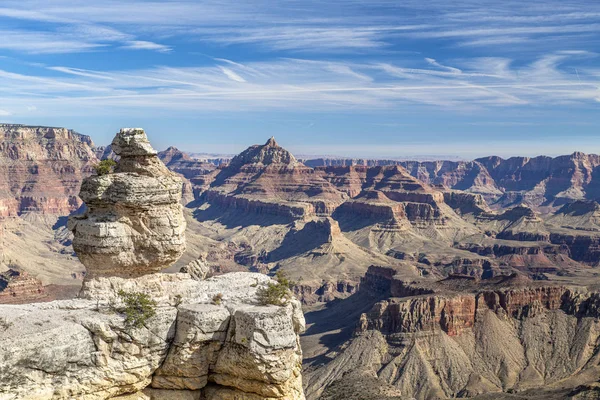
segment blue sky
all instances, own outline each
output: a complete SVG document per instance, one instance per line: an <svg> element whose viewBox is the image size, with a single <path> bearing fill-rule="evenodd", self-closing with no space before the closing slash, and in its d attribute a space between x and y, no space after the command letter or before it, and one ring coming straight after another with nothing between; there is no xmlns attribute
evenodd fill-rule
<svg viewBox="0 0 600 400"><path fill-rule="evenodd" d="M275 134L278 141L296 154L318 154L375 157L434 155L468 158L490 154L509 155L561 154L579 151L600 153L600 1L446 1L385 0L359 1L138 1L3 0L0 4L0 122L65 126L90 135L97 144L106 144L121 126L143 126L158 149L173 145L191 152L236 153Z"/></svg>

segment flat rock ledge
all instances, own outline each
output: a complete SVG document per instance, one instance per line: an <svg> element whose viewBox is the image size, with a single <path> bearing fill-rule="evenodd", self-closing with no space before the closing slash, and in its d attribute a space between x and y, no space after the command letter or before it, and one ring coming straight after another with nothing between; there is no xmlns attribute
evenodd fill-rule
<svg viewBox="0 0 600 400"><path fill-rule="evenodd" d="M0 400L35 399L55 399L192 400L251 400L268 399L303 400L301 369L302 355L298 335L305 330L305 324L300 304L295 298L285 306L263 306L258 303L257 290L270 282L270 278L262 274L238 272L199 281L186 274L152 274L133 279L115 277L97 278L86 282L79 299L24 305L0 305ZM147 293L157 302L156 314L140 328L127 327L124 316L116 311L121 305L120 291Z"/></svg>

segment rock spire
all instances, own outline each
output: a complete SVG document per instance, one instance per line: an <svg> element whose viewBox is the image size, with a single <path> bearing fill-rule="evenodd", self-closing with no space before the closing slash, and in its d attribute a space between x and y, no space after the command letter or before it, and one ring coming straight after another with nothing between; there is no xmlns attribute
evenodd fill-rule
<svg viewBox="0 0 600 400"><path fill-rule="evenodd" d="M160 271L177 261L185 249L185 223L180 202L182 194L182 181L178 176L167 169L157 156L157 152L152 147L143 129L135 128L123 128L116 136L111 145L113 150L120 158L112 174L91 176L83 181L80 196L87 206L86 214L70 217L69 228L74 234L73 247L82 263L86 266L88 278L104 276L135 277Z"/></svg>

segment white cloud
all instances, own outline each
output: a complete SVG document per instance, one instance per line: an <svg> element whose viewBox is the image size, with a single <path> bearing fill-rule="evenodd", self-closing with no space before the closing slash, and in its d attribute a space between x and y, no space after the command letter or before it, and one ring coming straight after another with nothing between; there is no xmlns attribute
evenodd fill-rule
<svg viewBox="0 0 600 400"><path fill-rule="evenodd" d="M289 51L309 53L326 53L371 52L388 50L395 44L403 45L405 39L420 40L445 40L448 46L491 47L504 47L510 43L541 43L581 44L583 39L588 40L590 47L598 44L600 2L547 0L542 3L507 0L500 2L477 0L459 2L406 0L401 2L375 0L367 2L332 0L325 3L318 0L304 0L301 7L296 0L238 2L233 0L203 1L181 0L164 2L137 0L100 0L92 2L65 0L4 0L0 9L0 19L39 21L40 25L28 28L30 34L54 35L54 42L78 42L69 46L64 43L57 48L59 52L88 51L108 42L117 42L124 48L168 52L170 47L157 43L158 38L172 37L223 45L251 45L264 51ZM13 45L12 49L29 52L40 52L30 45L23 48ZM49 52L50 46L42 46L42 52Z"/></svg>
<svg viewBox="0 0 600 400"><path fill-rule="evenodd" d="M228 68L223 67L219 67L224 74L230 79L237 82L246 82L246 80L236 73L230 69Z"/></svg>
<svg viewBox="0 0 600 400"><path fill-rule="evenodd" d="M120 48L124 49L135 50L149 50L161 52L165 53L171 51L171 48L168 46L148 41L132 40L127 42Z"/></svg>
<svg viewBox="0 0 600 400"><path fill-rule="evenodd" d="M541 106L566 104L596 104L598 96L598 79L600 68L583 68L576 73L571 65L589 54L561 53L546 54L525 66L513 67L510 59L498 58L486 58L447 62L425 59L420 68L406 68L400 65L334 61L320 61L296 59L283 59L267 62L238 63L230 60L219 60L217 65L184 68L162 67L108 72L79 69L59 66L49 68L56 73L53 77L19 74L0 70L0 94L4 100L21 107L34 106L46 113L106 113L107 108L116 108L134 115L138 111L158 110L188 112L194 110L263 110L286 109L319 111L330 110L347 110L351 107L363 110L383 110L412 105L465 112L492 108L530 105Z"/></svg>
<svg viewBox="0 0 600 400"><path fill-rule="evenodd" d="M0 30L0 36L2 39L0 42L0 49L10 50L36 54L50 54L75 53L89 51L105 46L105 44L88 41L79 39L70 35L65 35L54 33L41 33L19 30Z"/></svg>

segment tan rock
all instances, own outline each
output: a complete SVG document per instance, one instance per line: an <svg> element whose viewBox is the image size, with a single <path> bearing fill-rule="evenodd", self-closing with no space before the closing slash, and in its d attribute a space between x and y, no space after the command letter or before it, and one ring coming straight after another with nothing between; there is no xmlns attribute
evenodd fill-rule
<svg viewBox="0 0 600 400"><path fill-rule="evenodd" d="M89 208L84 215L71 217L69 221L69 228L74 234L73 246L79 258L87 269L87 278L106 276L134 277L159 271L176 262L185 250L185 224L180 203L182 192L182 183L180 178L168 170L157 157L142 129L122 129L113 140L112 149L120 158L113 174L85 178L79 195Z"/></svg>
<svg viewBox="0 0 600 400"><path fill-rule="evenodd" d="M87 282L81 299L24 305L0 305L0 400L30 399L40 400L69 399L102 400L132 394L124 399L196 400L203 390L208 398L303 400L299 335L304 329L304 321L299 304L295 299L285 306L258 306L257 290L271 280L266 275L239 272L197 281L186 274L153 274L134 279L100 278ZM128 327L124 322L124 316L116 311L122 306L118 294L120 290L149 294L157 302L156 315L148 320L139 328ZM214 382L213 389L205 391L208 382ZM220 292L221 298L219 304L212 299Z"/></svg>

